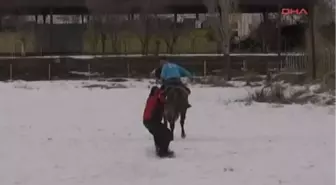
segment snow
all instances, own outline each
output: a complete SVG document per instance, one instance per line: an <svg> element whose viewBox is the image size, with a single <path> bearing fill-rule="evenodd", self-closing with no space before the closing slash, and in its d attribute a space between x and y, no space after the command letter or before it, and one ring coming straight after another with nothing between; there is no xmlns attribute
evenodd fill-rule
<svg viewBox="0 0 336 185"><path fill-rule="evenodd" d="M113 82L82 81L20 82L0 83L0 185L145 185L152 184L169 185L174 184L213 185L218 184L241 185L276 185L280 184L297 185L334 185L335 143L335 115L329 111L329 107L321 107L310 105L286 105L277 109L272 105L255 103L250 106L245 106L241 103L223 104L224 101L244 96L248 93L242 88L193 87L190 101L193 106L188 113L186 125L187 139L180 139L180 128L177 123L175 134L176 138L170 146L177 154L176 159L155 159L152 138L142 124L141 120L143 108L148 92L149 83L140 81L122 82L127 88L102 89L98 88L82 88L89 84L109 84Z"/></svg>
<svg viewBox="0 0 336 185"><path fill-rule="evenodd" d="M71 71L68 73L73 74L85 76L99 76L100 74L96 72L96 73L85 72Z"/></svg>

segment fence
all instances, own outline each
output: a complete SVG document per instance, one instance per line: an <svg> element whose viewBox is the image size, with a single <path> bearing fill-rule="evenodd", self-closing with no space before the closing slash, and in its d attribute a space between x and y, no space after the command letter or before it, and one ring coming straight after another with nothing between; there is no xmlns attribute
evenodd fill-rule
<svg viewBox="0 0 336 185"><path fill-rule="evenodd" d="M309 64L309 56L305 55L301 55L301 57L289 56L285 56L285 58L283 62L282 60L281 67L280 71L291 71L300 72L307 71Z"/></svg>
<svg viewBox="0 0 336 185"><path fill-rule="evenodd" d="M303 55L299 57L292 55L286 55L283 61L281 62L280 66L280 71L301 72L306 72L310 73L311 68L310 57L310 56L301 54ZM317 65L317 76L321 78L322 77L326 74L335 71L335 52L334 48L325 48L325 49L318 52Z"/></svg>
<svg viewBox="0 0 336 185"><path fill-rule="evenodd" d="M126 55L127 56L117 55L98 55L94 56L43 56L37 57L0 57L0 80L45 80L78 79L106 78L115 77L147 77L154 67L158 67L158 56ZM245 70L252 70L260 74L266 74L270 68L280 70L285 60L290 56L293 60L300 61L306 56L302 54L289 53L279 55L274 52L269 54L231 54L231 66L230 71L233 76L239 76L243 75ZM198 76L217 75L223 75L227 71L225 57L219 54L187 54L183 55L166 55L168 59L185 67Z"/></svg>

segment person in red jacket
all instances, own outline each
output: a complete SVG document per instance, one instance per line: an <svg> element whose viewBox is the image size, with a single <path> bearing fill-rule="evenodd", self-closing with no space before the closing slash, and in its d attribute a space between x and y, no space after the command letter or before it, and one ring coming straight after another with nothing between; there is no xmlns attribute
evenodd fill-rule
<svg viewBox="0 0 336 185"><path fill-rule="evenodd" d="M173 155L173 152L169 150L169 145L173 138L173 136L170 130L161 122L163 117L165 97L164 98L163 90L155 86L153 87L152 87L148 98L146 102L146 104L143 116L143 123L144 125L153 136L157 155L161 157L169 156Z"/></svg>

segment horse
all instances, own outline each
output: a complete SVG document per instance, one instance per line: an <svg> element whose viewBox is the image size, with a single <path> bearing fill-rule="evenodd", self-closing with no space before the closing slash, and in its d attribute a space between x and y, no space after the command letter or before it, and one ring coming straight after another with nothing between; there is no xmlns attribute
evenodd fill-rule
<svg viewBox="0 0 336 185"><path fill-rule="evenodd" d="M186 135L184 127L188 105L187 99L189 94L189 93L184 87L178 86L167 86L165 90L166 102L164 106L164 111L163 118L165 126L168 128L168 124L169 122L170 130L172 134L174 140L174 135L175 123L180 116L181 133L181 137L185 139Z"/></svg>

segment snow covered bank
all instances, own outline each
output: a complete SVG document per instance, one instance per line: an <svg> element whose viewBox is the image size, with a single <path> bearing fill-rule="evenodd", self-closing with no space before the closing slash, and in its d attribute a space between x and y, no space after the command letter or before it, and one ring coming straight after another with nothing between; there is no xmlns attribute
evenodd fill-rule
<svg viewBox="0 0 336 185"><path fill-rule="evenodd" d="M323 106L335 106L335 92L331 91L323 90L320 85L305 85L303 86L286 84L284 83L273 83L268 85L264 85L260 87L250 88L249 91L249 96L236 101L244 101L248 103L252 103L253 101L258 102L268 103L289 104L313 104Z"/></svg>

